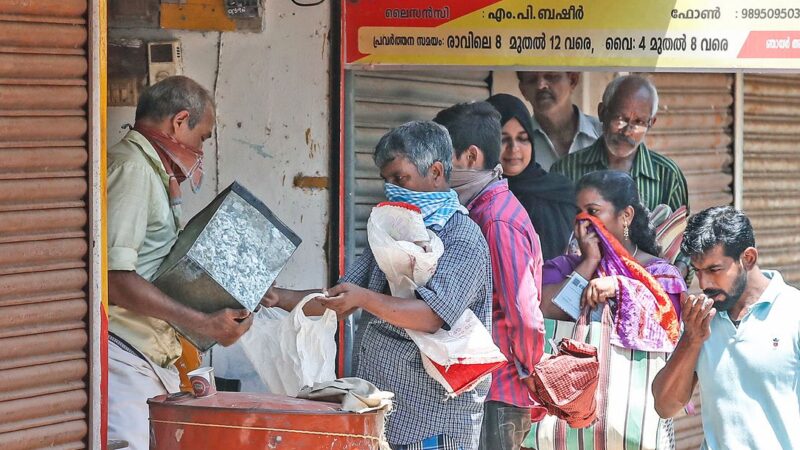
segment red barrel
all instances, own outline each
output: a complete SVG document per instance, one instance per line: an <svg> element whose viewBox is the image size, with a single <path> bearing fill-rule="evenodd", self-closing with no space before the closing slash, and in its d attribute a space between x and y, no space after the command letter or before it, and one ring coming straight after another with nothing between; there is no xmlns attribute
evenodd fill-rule
<svg viewBox="0 0 800 450"><path fill-rule="evenodd" d="M305 400L264 393L246 393L220 392L210 397L196 398L190 394L162 395L149 400L151 430L150 450L168 450L229 449L246 450L283 449L378 450L383 422L382 413L370 412L361 414L338 411L339 404Z"/></svg>

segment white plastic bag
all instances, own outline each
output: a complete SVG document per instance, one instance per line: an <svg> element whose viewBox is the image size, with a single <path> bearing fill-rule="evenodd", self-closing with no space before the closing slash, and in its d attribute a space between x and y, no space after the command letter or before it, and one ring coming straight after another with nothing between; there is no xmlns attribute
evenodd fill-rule
<svg viewBox="0 0 800 450"><path fill-rule="evenodd" d="M322 316L310 317L303 314L303 305L322 294L316 293L307 296L289 313L277 308L263 308L255 315L252 327L240 340L242 346L247 357L253 364L259 376L271 393L296 396L302 387L316 383L335 379L336 342L334 337L337 327L337 319L334 311L328 309Z"/></svg>
<svg viewBox="0 0 800 450"><path fill-rule="evenodd" d="M443 243L437 235L426 228L420 212L411 205L385 203L373 208L367 224L368 241L377 263L386 276L392 295L403 298L414 298L416 288L427 283L436 271L438 260L444 252ZM440 329L434 334L406 329L409 336L421 351L423 363L427 373L444 387L451 398L472 389L495 369L508 361L493 341L491 334L471 310L467 309L449 330Z"/></svg>
<svg viewBox="0 0 800 450"><path fill-rule="evenodd" d="M420 285L424 285L435 273L438 262L444 251L444 247L440 238L425 226L420 213L406 207L395 204L381 204L373 209L367 223L367 235L370 248L379 267L386 276L392 295L403 298L413 298L415 289Z"/></svg>
<svg viewBox="0 0 800 450"><path fill-rule="evenodd" d="M451 398L471 390L493 371L504 364L507 360L494 343L491 335L472 310L467 309L452 326L449 330L440 329L433 334L412 330L405 330L419 348L423 356L422 361L427 373L444 387Z"/></svg>

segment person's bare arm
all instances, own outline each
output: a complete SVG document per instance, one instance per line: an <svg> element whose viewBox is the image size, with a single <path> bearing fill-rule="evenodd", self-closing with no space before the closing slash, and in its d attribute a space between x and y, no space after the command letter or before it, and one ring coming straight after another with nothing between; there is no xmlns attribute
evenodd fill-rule
<svg viewBox="0 0 800 450"><path fill-rule="evenodd" d="M568 280L565 280L564 282L556 284L548 284L542 285L542 290L540 307L544 318L558 320L567 321L572 320L570 316L553 303L553 299Z"/></svg>
<svg viewBox="0 0 800 450"><path fill-rule="evenodd" d="M339 316L345 316L358 308L362 308L382 320L386 322L401 328L434 333L444 325L444 321L432 310L425 301L417 299L398 298L375 292L350 283L345 283L332 287L328 292L329 296L320 300L328 308L336 311Z"/></svg>
<svg viewBox="0 0 800 450"><path fill-rule="evenodd" d="M270 288L261 301L261 305L265 307L277 307L287 311L292 311L302 299L308 295L321 292L321 289L311 290L294 290L275 287ZM327 309L323 306L321 302L315 299L311 299L303 308L305 315L310 316L320 316L324 314Z"/></svg>
<svg viewBox="0 0 800 450"><path fill-rule="evenodd" d="M655 378L652 387L656 412L663 418L671 418L678 414L690 400L695 386L698 380L695 370L698 358L703 344L710 335L710 322L716 311L712 309L713 301L702 295L698 297L684 295L681 300L682 316L684 323L684 332L670 358Z"/></svg>
<svg viewBox="0 0 800 450"><path fill-rule="evenodd" d="M247 331L252 323L252 317L249 311L245 310L224 309L214 313L208 314L195 310L180 303L165 294L134 271L110 270L108 274L108 295L110 303L140 314L163 320L180 327L214 339L224 346L231 345L243 334Z"/></svg>

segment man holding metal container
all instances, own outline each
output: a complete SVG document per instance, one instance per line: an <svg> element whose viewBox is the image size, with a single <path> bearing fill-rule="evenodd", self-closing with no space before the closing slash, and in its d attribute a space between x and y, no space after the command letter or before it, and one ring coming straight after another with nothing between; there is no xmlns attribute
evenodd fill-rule
<svg viewBox="0 0 800 450"><path fill-rule="evenodd" d="M131 450L149 449L148 397L179 391L179 376L175 364L183 351L173 324L214 339L224 345L230 345L249 329L252 322L249 311L228 309L208 314L189 308L165 294L151 283L153 278L177 239L180 228L181 183L188 180L193 191L199 189L202 178L202 143L211 136L215 122L214 100L205 88L187 77L174 76L150 86L141 95L137 107L135 125L120 142L108 150L108 203L109 393L108 438L127 440Z"/></svg>

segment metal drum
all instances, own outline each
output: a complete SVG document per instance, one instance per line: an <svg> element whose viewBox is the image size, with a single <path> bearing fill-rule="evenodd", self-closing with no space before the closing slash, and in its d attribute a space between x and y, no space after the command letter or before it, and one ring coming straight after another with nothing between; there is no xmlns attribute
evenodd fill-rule
<svg viewBox="0 0 800 450"><path fill-rule="evenodd" d="M313 401L263 393L220 392L213 396L198 398L186 393L159 396L149 400L150 416L150 450L187 450L214 449L261 450L269 449L302 450L308 449L343 450L379 450L384 415L380 412L370 412L362 414L338 411L339 404Z"/></svg>

